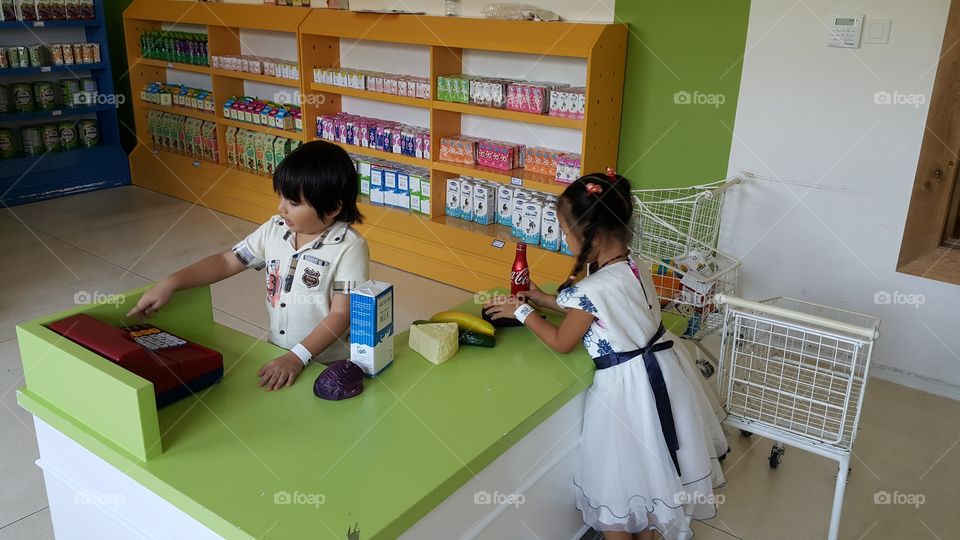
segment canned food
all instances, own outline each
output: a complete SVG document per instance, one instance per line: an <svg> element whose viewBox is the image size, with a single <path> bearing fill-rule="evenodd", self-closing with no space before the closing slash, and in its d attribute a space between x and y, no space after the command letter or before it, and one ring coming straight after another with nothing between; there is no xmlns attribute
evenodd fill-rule
<svg viewBox="0 0 960 540"><path fill-rule="evenodd" d="M5 85L0 85L0 114L5 114L11 112L11 105L9 100L8 87Z"/></svg>
<svg viewBox="0 0 960 540"><path fill-rule="evenodd" d="M75 60L73 52L73 46L70 44L62 44L61 47L63 57L63 61L64 65L75 65Z"/></svg>
<svg viewBox="0 0 960 540"><path fill-rule="evenodd" d="M41 140L40 131L37 126L25 126L20 128L21 141L23 150L24 153L28 155L38 155L43 152Z"/></svg>
<svg viewBox="0 0 960 540"><path fill-rule="evenodd" d="M77 79L62 79L60 81L61 95L65 106L70 107L74 107L78 105L78 100L77 95L80 90L80 81Z"/></svg>
<svg viewBox="0 0 960 540"><path fill-rule="evenodd" d="M58 124L61 148L65 150L75 149L78 145L77 134L77 123L70 121L65 121Z"/></svg>
<svg viewBox="0 0 960 540"><path fill-rule="evenodd" d="M89 43L82 44L82 55L83 63L86 64L94 63L93 45Z"/></svg>
<svg viewBox="0 0 960 540"><path fill-rule="evenodd" d="M37 44L39 45L32 45L28 47L29 63L31 67L40 67L46 65L47 61L47 50L45 46Z"/></svg>
<svg viewBox="0 0 960 540"><path fill-rule="evenodd" d="M39 110L51 110L57 108L57 99L56 88L52 82L45 81L42 81L34 83L33 88L34 98L36 105Z"/></svg>
<svg viewBox="0 0 960 540"><path fill-rule="evenodd" d="M29 83L17 83L10 86L15 109L19 112L30 112L34 110L34 103L32 89Z"/></svg>
<svg viewBox="0 0 960 540"><path fill-rule="evenodd" d="M49 46L49 49L53 65L63 65L64 63L63 49L61 44L54 44Z"/></svg>
<svg viewBox="0 0 960 540"><path fill-rule="evenodd" d="M92 48L93 58L94 63L101 63L101 55L99 42L91 44Z"/></svg>
<svg viewBox="0 0 960 540"><path fill-rule="evenodd" d="M89 148L99 145L99 128L97 120L89 119L79 121L78 132L81 147Z"/></svg>
<svg viewBox="0 0 960 540"><path fill-rule="evenodd" d="M60 141L58 124L54 123L44 124L41 127L41 141L44 152L54 152L60 150Z"/></svg>
<svg viewBox="0 0 960 540"><path fill-rule="evenodd" d="M0 128L0 159L8 159L14 157L16 153L15 142L13 132L13 130L8 128Z"/></svg>

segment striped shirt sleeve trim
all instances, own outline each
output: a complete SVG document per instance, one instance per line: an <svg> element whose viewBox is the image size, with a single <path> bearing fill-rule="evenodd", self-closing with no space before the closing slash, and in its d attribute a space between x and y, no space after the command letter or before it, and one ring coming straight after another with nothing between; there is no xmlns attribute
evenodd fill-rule
<svg viewBox="0 0 960 540"><path fill-rule="evenodd" d="M245 240L236 244L232 249L233 252L239 261L245 266L259 271L265 267L265 262L254 255L247 245Z"/></svg>

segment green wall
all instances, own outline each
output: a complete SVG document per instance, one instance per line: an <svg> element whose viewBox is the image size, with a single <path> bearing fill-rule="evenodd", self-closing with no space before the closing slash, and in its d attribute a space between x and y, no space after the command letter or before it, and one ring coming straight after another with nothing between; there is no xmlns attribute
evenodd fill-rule
<svg viewBox="0 0 960 540"><path fill-rule="evenodd" d="M722 178L726 175L744 54L750 0L616 0L615 21L628 23L630 27L624 95L618 170L637 187L680 187ZM678 92L687 92L678 96L712 103L674 103Z"/></svg>

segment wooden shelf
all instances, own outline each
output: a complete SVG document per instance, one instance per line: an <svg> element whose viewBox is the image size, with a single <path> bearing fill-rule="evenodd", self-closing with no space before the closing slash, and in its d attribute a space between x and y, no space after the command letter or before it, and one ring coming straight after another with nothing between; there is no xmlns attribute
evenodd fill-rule
<svg viewBox="0 0 960 540"><path fill-rule="evenodd" d="M583 120L558 117L546 115L541 115L491 107L486 107L473 104L467 104L434 100L432 104L433 109L514 121L581 130L584 124Z"/></svg>
<svg viewBox="0 0 960 540"><path fill-rule="evenodd" d="M346 144L316 137L311 140L322 140L336 144L348 152L352 153L408 165L430 169L431 165L430 161L401 154L392 153L372 148Z"/></svg>
<svg viewBox="0 0 960 540"><path fill-rule="evenodd" d="M301 85L301 81L272 76L214 68L210 68L211 75L225 77L249 81L253 81L295 88L299 89Z"/></svg>
<svg viewBox="0 0 960 540"><path fill-rule="evenodd" d="M466 165L441 161L432 162L432 169L462 176L467 176L519 187L524 187L534 190L554 194L560 194L566 189L567 185L558 182L551 176L532 172L521 169L514 169L507 171L485 167ZM519 177L519 182L514 180Z"/></svg>
<svg viewBox="0 0 960 540"><path fill-rule="evenodd" d="M278 129L256 124L238 121L220 116L218 116L215 121L226 126L230 126L269 134L289 139L304 140L304 133L300 132L290 131Z"/></svg>
<svg viewBox="0 0 960 540"><path fill-rule="evenodd" d="M440 215L430 218L434 223L440 225L482 236L488 237L491 241L496 240L500 240L508 245L515 244L520 241L517 237L512 236L510 228L499 224L484 225L444 215ZM566 258L568 265L573 263L572 257L558 252L543 249L538 246L528 244L528 260L533 256L554 256Z"/></svg>
<svg viewBox="0 0 960 540"><path fill-rule="evenodd" d="M131 63L131 68L139 64L144 65L184 71L208 74L211 74L211 68L208 66L180 63L148 58L135 58Z"/></svg>
<svg viewBox="0 0 960 540"><path fill-rule="evenodd" d="M215 114L201 112L195 109L179 107L172 107L162 106L140 100L138 100L139 106L145 109L152 110L181 115L183 116L214 122L218 122L222 119L217 118Z"/></svg>
<svg viewBox="0 0 960 540"><path fill-rule="evenodd" d="M133 2L124 12L124 20L152 21L262 30L296 33L303 19L310 12L310 8L267 5L261 4L243 4L212 2L185 2L181 0L146 0Z"/></svg>
<svg viewBox="0 0 960 540"><path fill-rule="evenodd" d="M370 91L317 83L311 83L309 88L314 91L332 94L355 97L366 99L409 106L424 108L431 108L431 100L408 97Z"/></svg>

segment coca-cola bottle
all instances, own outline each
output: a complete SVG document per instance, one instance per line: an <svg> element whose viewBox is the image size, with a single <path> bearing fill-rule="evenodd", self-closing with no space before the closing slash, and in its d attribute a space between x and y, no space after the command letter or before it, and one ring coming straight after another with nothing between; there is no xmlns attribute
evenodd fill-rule
<svg viewBox="0 0 960 540"><path fill-rule="evenodd" d="M516 249L516 254L511 271L511 295L515 296L517 293L530 290L530 281L529 268L526 256L526 244L518 241Z"/></svg>

